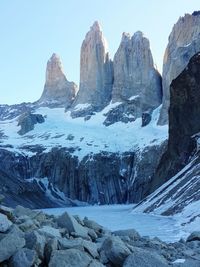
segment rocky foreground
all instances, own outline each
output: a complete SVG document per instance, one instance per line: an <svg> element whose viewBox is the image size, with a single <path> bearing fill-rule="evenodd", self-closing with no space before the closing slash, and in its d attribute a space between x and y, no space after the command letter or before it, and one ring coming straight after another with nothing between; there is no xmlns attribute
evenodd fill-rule
<svg viewBox="0 0 200 267"><path fill-rule="evenodd" d="M200 232L196 232L191 234L186 241L181 239L179 242L168 244L163 242L157 238L151 239L147 237L142 237L133 229L123 230L112 232L93 221L85 217L83 220L77 216L72 216L65 212L59 217L48 215L40 211L35 211L18 206L13 210L1 206L0 211L0 266L26 267L37 266L64 267L68 266L75 267L97 267L106 266L111 267L115 266L132 267L146 267L151 266L155 267L174 266L200 266Z"/></svg>

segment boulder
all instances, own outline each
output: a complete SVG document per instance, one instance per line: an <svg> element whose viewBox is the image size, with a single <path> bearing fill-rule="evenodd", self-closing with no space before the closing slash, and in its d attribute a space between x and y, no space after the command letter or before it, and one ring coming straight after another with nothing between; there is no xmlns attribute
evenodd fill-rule
<svg viewBox="0 0 200 267"><path fill-rule="evenodd" d="M88 238L88 233L87 229L86 229L81 225L80 225L74 217L66 212L65 211L57 220L58 226L61 227L66 228L70 234L72 233L76 233L78 236Z"/></svg>
<svg viewBox="0 0 200 267"><path fill-rule="evenodd" d="M31 231L33 232L27 233L25 234L26 246L28 248L36 251L39 257L39 258L43 259L44 257L44 249L46 242L46 240L44 236L40 234L36 231Z"/></svg>
<svg viewBox="0 0 200 267"><path fill-rule="evenodd" d="M122 266L122 265L125 260L131 253L131 251L130 250L120 238L116 236L110 236L112 237L108 237L103 243L100 249L102 251L106 254L105 255L110 262L116 266Z"/></svg>
<svg viewBox="0 0 200 267"><path fill-rule="evenodd" d="M0 240L0 262L2 262L9 259L12 256L19 250L23 248L25 245L25 239L23 238L23 234L20 229L16 226L13 226L9 233L5 234Z"/></svg>
<svg viewBox="0 0 200 267"><path fill-rule="evenodd" d="M0 233L4 233L5 232L11 227L12 223L7 217L6 215L0 213Z"/></svg>
<svg viewBox="0 0 200 267"><path fill-rule="evenodd" d="M123 265L123 267L152 267L167 267L168 265L162 257L157 254L153 253L143 249L138 248L134 248L134 252L130 255L128 256Z"/></svg>
<svg viewBox="0 0 200 267"><path fill-rule="evenodd" d="M88 267L91 261L91 258L84 252L77 249L70 249L66 250L61 250L55 251L53 252L49 263L49 267L76 267L80 266L83 267Z"/></svg>
<svg viewBox="0 0 200 267"><path fill-rule="evenodd" d="M132 229L128 229L124 230L119 230L112 232L114 235L121 237L127 236L128 237L132 240L135 240L140 239L140 235L139 234L136 230Z"/></svg>
<svg viewBox="0 0 200 267"><path fill-rule="evenodd" d="M28 249L26 248L22 248L14 254L9 262L9 266L14 267L32 267L34 264L37 258L36 252L33 250Z"/></svg>

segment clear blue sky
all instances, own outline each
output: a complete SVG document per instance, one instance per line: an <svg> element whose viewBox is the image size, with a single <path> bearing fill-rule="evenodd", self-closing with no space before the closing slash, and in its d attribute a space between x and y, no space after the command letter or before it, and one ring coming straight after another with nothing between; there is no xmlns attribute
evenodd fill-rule
<svg viewBox="0 0 200 267"><path fill-rule="evenodd" d="M110 53L112 58L119 45L122 32L128 32L132 34L138 30L142 30L150 40L154 60L157 65L161 69L164 51L167 44L167 39L173 25L180 16L200 9L200 0L170 0L166 1L156 0L49 0L0 0L0 104L5 103L19 103L25 101L33 101L38 99L42 93L45 77L45 70L47 61L53 52L58 53L61 57L68 80L79 82L79 69L80 49L82 41L86 33L95 20L99 21L103 28L104 34L108 42Z"/></svg>

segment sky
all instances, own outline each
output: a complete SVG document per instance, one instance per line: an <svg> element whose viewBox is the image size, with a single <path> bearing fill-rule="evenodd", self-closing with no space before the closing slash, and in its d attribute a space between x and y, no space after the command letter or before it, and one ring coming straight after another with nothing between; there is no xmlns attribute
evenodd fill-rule
<svg viewBox="0 0 200 267"><path fill-rule="evenodd" d="M170 0L166 1L156 0L49 0L0 0L0 104L11 104L31 101L32 102L36 100L41 96L44 85L46 64L48 60L54 52L59 54L63 63L66 76L69 81L73 81L79 84L80 66L80 48L85 35L94 21L98 20L102 26L104 34L108 42L110 55L113 57L120 43L122 32L129 32L131 35L138 30L142 31L150 41L154 61L160 71L162 71L162 61L168 38L173 26L180 16L200 9L200 4L199 0Z"/></svg>

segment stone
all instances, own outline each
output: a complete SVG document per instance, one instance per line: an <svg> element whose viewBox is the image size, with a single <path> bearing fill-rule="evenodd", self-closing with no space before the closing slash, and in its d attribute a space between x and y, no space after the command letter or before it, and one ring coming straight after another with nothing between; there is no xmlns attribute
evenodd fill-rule
<svg viewBox="0 0 200 267"><path fill-rule="evenodd" d="M6 215L0 213L0 233L4 233L5 232L12 226L12 222L8 219Z"/></svg>
<svg viewBox="0 0 200 267"><path fill-rule="evenodd" d="M13 226L9 233L5 234L5 236L4 237L0 239L0 262L2 262L9 259L12 256L19 250L23 248L25 245L25 239L23 238L23 234L19 229L17 226Z"/></svg>
<svg viewBox="0 0 200 267"><path fill-rule="evenodd" d="M75 116L75 114L83 116L90 115L93 111L97 111L102 109L110 102L111 98L112 87L113 77L113 67L107 49L107 44L102 32L101 28L98 22L95 22L86 35L81 47L80 72L80 84L78 93L74 103L73 104L72 116ZM77 110L82 104L82 109L87 111L81 114ZM86 108L83 108L85 104Z"/></svg>
<svg viewBox="0 0 200 267"><path fill-rule="evenodd" d="M131 251L129 249L125 244L119 237L115 236L110 236L112 237L108 237L103 243L100 250L104 252L105 254L105 255L110 262L116 266L122 266L125 260L131 253Z"/></svg>
<svg viewBox="0 0 200 267"><path fill-rule="evenodd" d="M162 86L161 77L154 65L153 59L150 48L149 40L144 36L142 32L138 31L131 37L128 33L123 33L121 42L119 47L114 57L113 63L114 73L114 81L112 95L112 102L125 102L127 103L132 100L135 100L135 107L140 109L135 113L135 118L142 116L142 112L148 111L150 112L161 104L162 98Z"/></svg>
<svg viewBox="0 0 200 267"><path fill-rule="evenodd" d="M27 113L23 113L18 119L18 126L22 127L21 128L18 132L19 135L23 135L34 129L34 125L38 123L44 123L44 117L40 114L33 114L29 112L25 112Z"/></svg>
<svg viewBox="0 0 200 267"><path fill-rule="evenodd" d="M58 241L58 247L60 250L69 249L73 248L88 252L93 258L97 258L99 255L97 249L97 245L94 243L90 241L84 240L80 238L72 239L72 240L64 238L59 238Z"/></svg>
<svg viewBox="0 0 200 267"><path fill-rule="evenodd" d="M186 241L188 242L195 241L200 241L200 232L198 231L194 231L196 232L192 232L188 237Z"/></svg>
<svg viewBox="0 0 200 267"><path fill-rule="evenodd" d="M44 105L55 107L61 106L68 107L71 105L75 97L77 90L77 85L73 82L69 82L65 76L63 68L60 57L56 54L54 53L47 63L46 74L46 79L43 92L41 97L38 101L40 105Z"/></svg>
<svg viewBox="0 0 200 267"><path fill-rule="evenodd" d="M140 239L140 235L139 234L136 230L132 229L127 229L125 230L119 230L112 232L113 234L120 237L127 236L132 240L136 240Z"/></svg>
<svg viewBox="0 0 200 267"><path fill-rule="evenodd" d="M138 248L134 248L134 250L133 254L129 255L126 259L123 265L123 267L140 267L138 266L145 267L151 267L149 266L158 267L167 267L168 265L166 261L160 256L159 255L148 251L143 249Z"/></svg>
<svg viewBox="0 0 200 267"><path fill-rule="evenodd" d="M158 123L161 125L168 124L168 111L170 103L170 86L172 81L178 77L181 72L185 69L191 58L193 56L200 51L200 14L196 12L196 15L185 14L184 16L179 18L177 22L174 26L170 34L168 44L165 52L163 66L163 75L162 73L163 81L163 104L160 116Z"/></svg>
<svg viewBox="0 0 200 267"><path fill-rule="evenodd" d="M86 229L81 225L77 222L75 218L66 212L65 211L57 220L58 226L61 227L66 228L70 234L71 233L75 232L78 235L82 237L88 237L88 233L87 229Z"/></svg>
<svg viewBox="0 0 200 267"><path fill-rule="evenodd" d="M14 216L18 217L19 221L20 219L24 219L25 222L28 218L32 219L36 219L39 222L43 221L44 219L45 221L46 216L42 211L29 209L30 208L26 208L22 206L18 205L13 211Z"/></svg>
<svg viewBox="0 0 200 267"><path fill-rule="evenodd" d="M32 267L34 264L36 260L37 256L35 251L26 248L22 248L13 255L9 263L9 266L14 267Z"/></svg>
<svg viewBox="0 0 200 267"><path fill-rule="evenodd" d="M36 251L40 259L43 259L44 257L44 249L46 242L46 240L44 236L40 234L36 231L31 231L33 232L27 233L25 234L26 246L28 248Z"/></svg>
<svg viewBox="0 0 200 267"><path fill-rule="evenodd" d="M92 261L89 265L88 267L103 267L106 265L104 265L98 261L96 260L92 260Z"/></svg>
<svg viewBox="0 0 200 267"><path fill-rule="evenodd" d="M58 249L58 240L55 238L51 238L46 244L44 250L45 261L48 263L49 263L52 253Z"/></svg>
<svg viewBox="0 0 200 267"><path fill-rule="evenodd" d="M48 225L44 226L42 228L38 229L38 232L43 235L47 238L49 237L50 238L56 238L61 237L60 230L52 227Z"/></svg>
<svg viewBox="0 0 200 267"><path fill-rule="evenodd" d="M101 232L103 230L103 226L100 225L94 221L91 220L86 217L85 217L83 221L84 225L87 227L92 229L96 232Z"/></svg>
<svg viewBox="0 0 200 267"><path fill-rule="evenodd" d="M77 249L69 249L67 250L61 250L55 251L53 252L49 263L49 267L75 267L79 266L84 267L88 267L91 261L91 258L85 253L84 252Z"/></svg>

